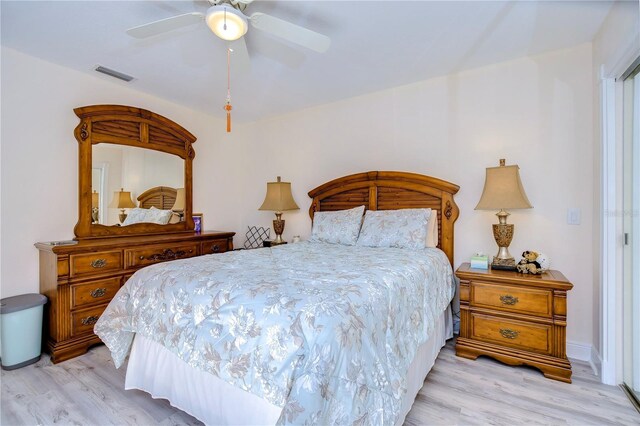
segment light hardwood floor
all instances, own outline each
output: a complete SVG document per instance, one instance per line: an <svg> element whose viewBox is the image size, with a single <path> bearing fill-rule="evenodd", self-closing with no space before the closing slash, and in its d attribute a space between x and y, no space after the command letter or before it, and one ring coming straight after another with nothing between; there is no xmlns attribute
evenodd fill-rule
<svg viewBox="0 0 640 426"><path fill-rule="evenodd" d="M439 356L406 420L405 425L516 425L520 424L577 425L605 425L609 424L640 425L640 417L619 388L600 384L586 363L573 361L573 385L546 379L537 370L524 367L510 367L484 357L474 361L456 357L453 348L453 341L449 341ZM0 424L4 426L17 425L44 425L63 424L92 425L122 424L133 425L186 425L201 424L196 419L170 405L164 400L154 400L145 392L124 390L124 367L116 371L105 346L97 346L85 355L53 366L46 355L36 364L14 371L2 371L1 378Z"/></svg>

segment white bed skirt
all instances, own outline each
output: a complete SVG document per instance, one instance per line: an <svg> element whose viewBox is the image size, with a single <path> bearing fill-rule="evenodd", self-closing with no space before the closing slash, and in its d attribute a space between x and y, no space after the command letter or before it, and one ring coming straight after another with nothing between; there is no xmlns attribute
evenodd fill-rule
<svg viewBox="0 0 640 426"><path fill-rule="evenodd" d="M147 392L154 398L166 399L175 407L190 414L208 425L271 425L276 424L282 409L254 395L235 387L206 372L191 367L161 345L142 336L136 335L129 358L125 384L125 389L137 389ZM453 332L451 311L450 307L438 318L431 338L419 347L415 358L409 366L407 388L400 417L397 424L401 425L412 406L418 391L422 388L425 377L432 367L439 352Z"/></svg>

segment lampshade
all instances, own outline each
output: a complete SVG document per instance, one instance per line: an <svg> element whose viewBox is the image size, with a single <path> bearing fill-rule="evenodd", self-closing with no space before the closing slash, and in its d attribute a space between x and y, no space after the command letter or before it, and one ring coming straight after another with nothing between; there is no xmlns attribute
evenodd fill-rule
<svg viewBox="0 0 640 426"><path fill-rule="evenodd" d="M265 199L259 210L264 210L280 212L290 210L297 210L299 208L293 198L291 191L291 182L281 182L281 177L277 176L277 182L267 182L267 191Z"/></svg>
<svg viewBox="0 0 640 426"><path fill-rule="evenodd" d="M480 200L475 208L477 210L524 209L533 207L528 200L519 175L519 167L516 165L505 166L505 159L500 159L500 166L486 168L486 175L484 189Z"/></svg>
<svg viewBox="0 0 640 426"><path fill-rule="evenodd" d="M226 4L214 6L209 8L206 14L206 22L211 31L219 37L225 40L231 41L236 40L243 36L247 32L248 26L247 19L242 13Z"/></svg>
<svg viewBox="0 0 640 426"><path fill-rule="evenodd" d="M122 209L129 208L133 208L137 206L132 200L130 192L124 191L122 187L121 190L114 192L114 197L108 207Z"/></svg>
<svg viewBox="0 0 640 426"><path fill-rule="evenodd" d="M99 193L98 193L95 191L93 191L92 196L92 208L99 208Z"/></svg>
<svg viewBox="0 0 640 426"><path fill-rule="evenodd" d="M177 190L175 202L171 209L172 211L183 212L185 209L185 188L178 188Z"/></svg>

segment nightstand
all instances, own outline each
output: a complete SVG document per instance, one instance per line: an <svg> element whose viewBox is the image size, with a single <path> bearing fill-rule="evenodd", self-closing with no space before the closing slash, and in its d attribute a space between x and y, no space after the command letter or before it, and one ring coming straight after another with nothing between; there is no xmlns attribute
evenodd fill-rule
<svg viewBox="0 0 640 426"><path fill-rule="evenodd" d="M508 271L471 269L469 263L463 263L455 274L460 280L460 308L461 316L460 333L456 345L456 355L474 360L481 355L486 355L511 365L530 365L542 371L546 377L571 383L571 365L566 356L566 302L567 292L574 286L558 271L550 270L540 275L529 275Z"/></svg>

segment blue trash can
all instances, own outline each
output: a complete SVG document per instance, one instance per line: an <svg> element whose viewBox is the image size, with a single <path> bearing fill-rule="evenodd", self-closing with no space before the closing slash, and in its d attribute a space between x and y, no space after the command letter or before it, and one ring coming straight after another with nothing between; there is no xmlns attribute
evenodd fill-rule
<svg viewBox="0 0 640 426"><path fill-rule="evenodd" d="M13 370L37 362L41 356L43 315L43 305L47 302L47 298L40 294L26 294L0 299L0 359L2 370Z"/></svg>

